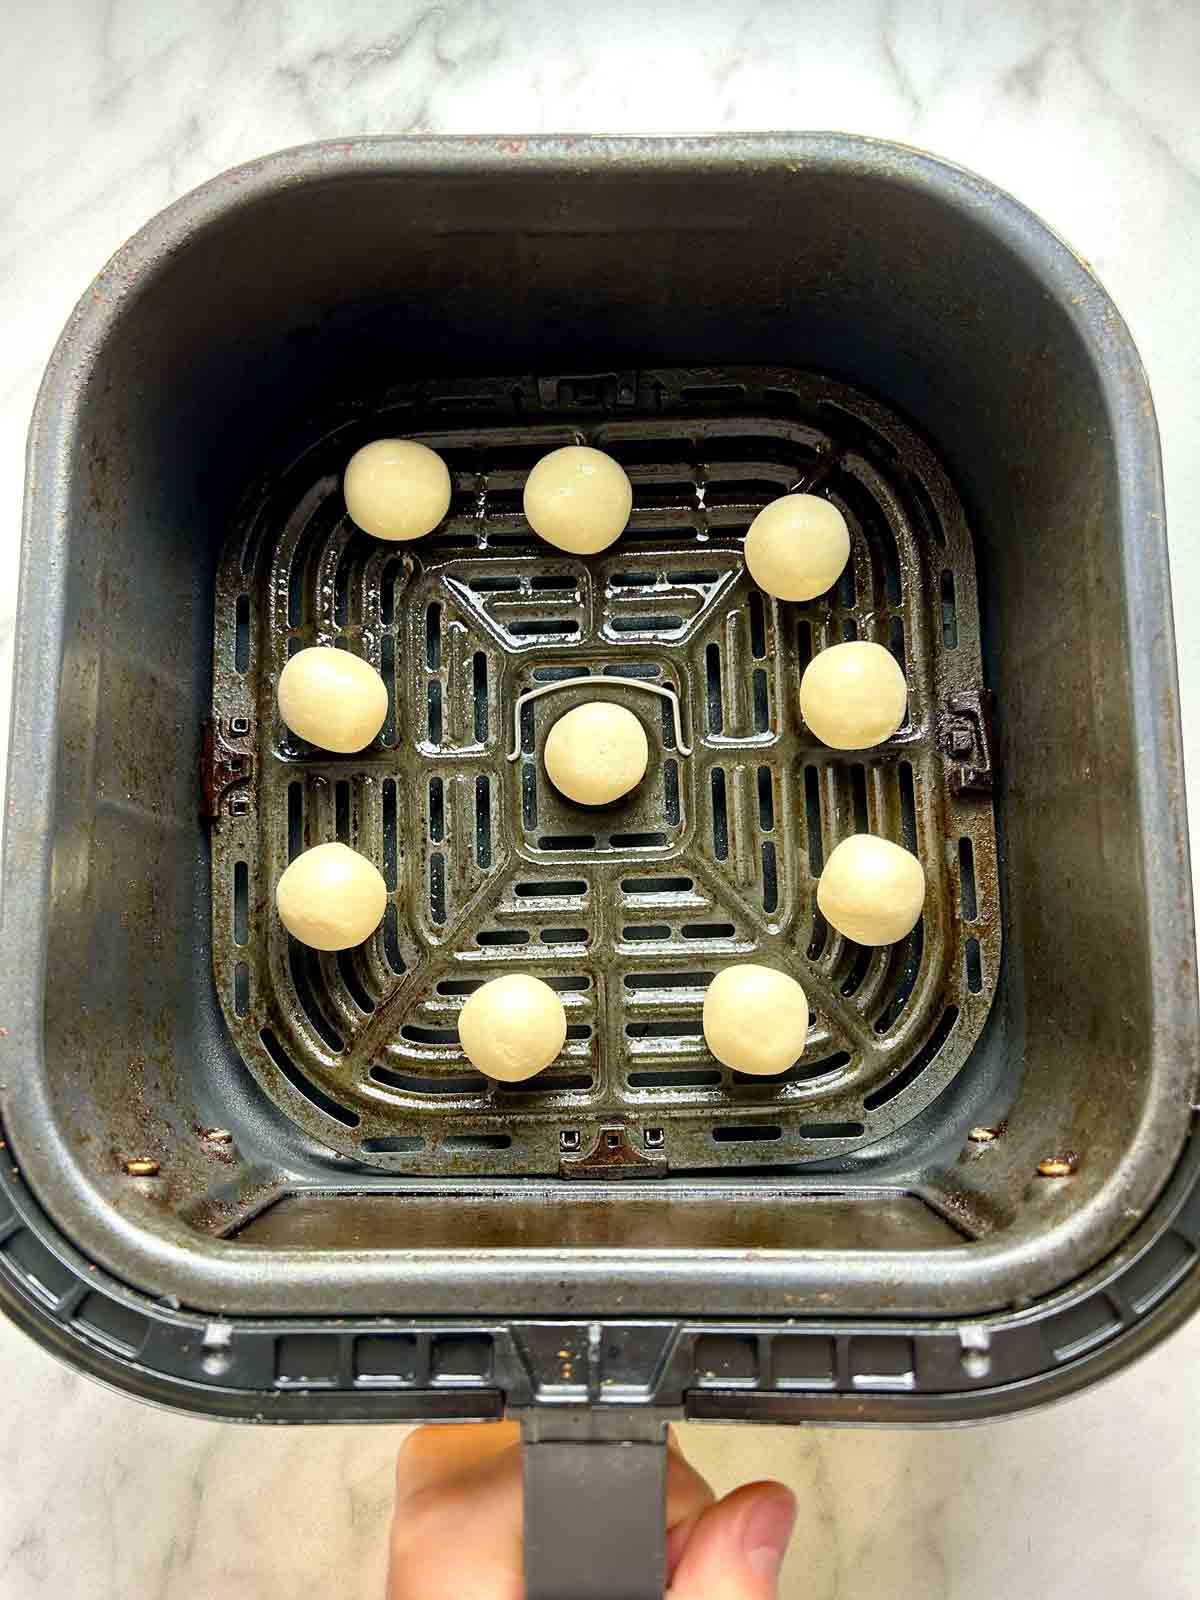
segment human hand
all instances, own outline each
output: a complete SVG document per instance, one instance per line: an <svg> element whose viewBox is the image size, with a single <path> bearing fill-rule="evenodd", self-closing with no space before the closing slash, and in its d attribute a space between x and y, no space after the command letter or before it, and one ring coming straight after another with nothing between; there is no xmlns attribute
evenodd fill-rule
<svg viewBox="0 0 1200 1600"><path fill-rule="evenodd" d="M522 1600L522 1476L519 1426L507 1423L420 1427L405 1441L397 1461L396 1498L391 1532L388 1600ZM783 1484L766 1482L743 1486L717 1502L709 1485L688 1463L671 1436L667 1482L667 1540L668 1600L775 1600L777 1577L795 1519L795 1498Z"/></svg>

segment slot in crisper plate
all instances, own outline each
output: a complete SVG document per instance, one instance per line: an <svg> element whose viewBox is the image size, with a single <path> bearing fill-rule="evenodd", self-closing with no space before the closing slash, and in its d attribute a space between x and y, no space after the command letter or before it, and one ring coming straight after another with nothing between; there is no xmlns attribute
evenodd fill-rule
<svg viewBox="0 0 1200 1600"><path fill-rule="evenodd" d="M336 418L317 441L254 489L223 553L216 600L214 718L224 752L249 757L250 777L218 792L212 842L214 972L222 1007L244 1061L271 1099L317 1141L369 1166L420 1174L553 1173L617 1124L633 1150L670 1171L775 1166L837 1157L881 1138L925 1109L965 1064L994 996L1001 952L996 843L982 729L953 716L982 686L974 558L962 508L930 449L884 407L845 387L791 370L733 369L411 385ZM571 686L523 708L519 761L507 761L517 696L560 679L605 673L676 689L690 758L678 749L667 701L634 689L603 689L644 721L652 755L644 784L615 806L590 812L566 802L546 780L539 754L551 722L589 694ZM722 1067L706 1050L699 1023L705 983L726 964L750 959L781 967L802 981L815 1013L805 1056L781 1079L747 1079ZM879 951L859 948L828 929L814 904L821 864L839 838L866 828L917 849L928 876L925 915L908 941ZM861 754L828 751L807 732L798 713L798 680L812 652L852 637L881 641L904 663L910 694L908 721L887 745ZM540 454L571 441L593 444L620 459L634 483L634 511L626 534L600 557L574 560L535 539L520 514L523 479ZM360 755L332 756L299 742L279 723L274 690L288 653L316 642L357 651L383 672L391 706L380 740ZM308 951L287 936L274 913L274 883L297 851L339 837L379 865L390 889L385 923L361 948L335 955ZM797 485L831 497L850 523L853 560L835 592L805 605L774 602L748 581L740 551L747 524L766 502ZM474 1072L457 1045L456 1016L466 994L490 977L531 971L561 991L570 1029L561 1059L527 1085L493 1085ZM340 473L358 445L387 433L420 438L445 456L454 480L452 510L437 535L410 545L380 543L355 529L344 512Z"/></svg>

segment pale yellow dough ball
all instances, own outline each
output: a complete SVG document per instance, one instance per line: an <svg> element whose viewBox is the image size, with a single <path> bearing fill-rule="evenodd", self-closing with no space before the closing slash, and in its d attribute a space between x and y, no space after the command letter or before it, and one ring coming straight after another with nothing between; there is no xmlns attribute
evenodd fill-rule
<svg viewBox="0 0 1200 1600"><path fill-rule="evenodd" d="M766 592L785 601L806 601L826 592L837 582L850 556L849 530L840 509L828 501L810 494L788 494L768 504L752 521L744 543L744 557L753 581Z"/></svg>
<svg viewBox="0 0 1200 1600"><path fill-rule="evenodd" d="M287 661L277 685L280 716L291 732L323 749L343 754L363 750L379 733L388 712L388 694L381 675L368 662L346 650L330 647L311 647L300 650Z"/></svg>
<svg viewBox="0 0 1200 1600"><path fill-rule="evenodd" d="M903 672L888 649L869 641L850 641L820 651L805 668L800 687L800 711L811 732L826 745L838 749L866 749L892 737L904 721L908 690Z"/></svg>
<svg viewBox="0 0 1200 1600"><path fill-rule="evenodd" d="M388 892L382 875L370 861L347 846L335 842L316 846L297 856L281 875L276 890L276 907L285 926L299 941L318 950L337 951L361 944L376 928L384 916Z"/></svg>
<svg viewBox="0 0 1200 1600"><path fill-rule="evenodd" d="M581 805L598 806L610 803L632 790L645 776L649 753L647 737L639 719L627 709L612 702L594 701L574 708L556 721L546 740L543 757L549 778L563 795Z"/></svg>
<svg viewBox="0 0 1200 1600"><path fill-rule="evenodd" d="M566 1019L563 1005L556 991L540 980L526 974L512 974L490 980L468 997L459 1015L459 1039L466 1054L476 1068L489 1077L506 1082L518 1082L534 1076L548 1066L560 1053L566 1038Z"/></svg>
<svg viewBox="0 0 1200 1600"><path fill-rule="evenodd" d="M915 855L895 843L871 834L858 834L841 841L829 855L818 884L817 905L829 924L849 939L866 946L880 946L895 943L911 932L922 912L926 886L922 865Z"/></svg>
<svg viewBox="0 0 1200 1600"><path fill-rule="evenodd" d="M433 450L415 441L400 439L379 439L359 449L348 463L344 479L344 492L348 514L361 529L377 538L390 541L411 541L430 533L445 518L451 499L451 478L445 463Z"/></svg>
<svg viewBox="0 0 1200 1600"><path fill-rule="evenodd" d="M589 555L603 550L613 543L627 526L632 506L632 484L621 466L610 455L586 446L567 446L553 451L536 463L527 479L524 492L524 514L533 531L551 545L574 554Z"/></svg>
<svg viewBox="0 0 1200 1600"><path fill-rule="evenodd" d="M795 979L775 969L751 963L724 968L708 986L703 1004L702 1023L706 1044L717 1059L734 1070L753 1075L775 1075L789 1070L803 1054L808 1033L809 1007L804 990Z"/></svg>

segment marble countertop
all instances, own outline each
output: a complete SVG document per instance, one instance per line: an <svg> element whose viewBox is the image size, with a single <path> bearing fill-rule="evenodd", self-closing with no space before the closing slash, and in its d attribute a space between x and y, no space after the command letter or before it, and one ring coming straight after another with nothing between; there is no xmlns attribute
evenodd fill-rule
<svg viewBox="0 0 1200 1600"><path fill-rule="evenodd" d="M835 9L806 0L646 0L410 3L219 0L197 8L156 0L46 0L15 8L0 38L3 75L0 274L6 355L0 382L0 723L6 737L25 428L41 370L71 305L122 239L178 195L228 166L290 143L362 132L686 131L844 128L923 146L986 174L1039 212L1094 264L1130 323L1150 374L1162 430L1177 619L1189 619L1200 602L1200 437L1196 424L1200 347L1195 265L1200 253L1200 120L1194 112L1200 12L1186 1L1006 0L992 7L921 0L849 0ZM1131 1371L1064 1408L980 1429L941 1433L685 1428L685 1443L720 1490L769 1472L797 1488L802 1512L783 1592L796 1600L1009 1600L1020 1593L1175 1600L1200 1589L1200 1394L1192 1376L1200 1351L1200 1320ZM218 1600L380 1595L395 1428L239 1429L160 1414L84 1382L0 1324L0 1373L7 1423L0 1438L0 1591L9 1600L200 1596ZM1200 798L1200 630L1182 626L1178 651L1192 818Z"/></svg>

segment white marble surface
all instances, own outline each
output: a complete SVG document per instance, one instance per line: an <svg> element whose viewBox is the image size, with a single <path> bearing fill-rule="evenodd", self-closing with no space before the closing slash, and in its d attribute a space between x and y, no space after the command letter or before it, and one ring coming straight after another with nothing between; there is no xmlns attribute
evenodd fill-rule
<svg viewBox="0 0 1200 1600"><path fill-rule="evenodd" d="M1004 0L990 7L917 0L765 0L631 0L437 4L256 0L43 0L10 8L0 40L6 103L0 111L0 281L5 333L0 388L0 683L9 680L24 431L42 364L71 305L109 253L154 211L222 168L283 145L362 131L689 131L837 126L925 146L985 173L1038 210L1093 262L1130 322L1149 369L1162 427L1193 817L1200 792L1200 631L1188 623L1200 602L1200 348L1196 264L1200 251L1200 119L1194 114L1200 13L1188 0L1105 5L1094 0ZM721 1488L766 1472L783 1476L801 1493L801 1523L784 1585L788 1596L836 1600L1001 1600L1024 1594L1175 1600L1200 1589L1200 1400L1192 1374L1200 1348L1199 1325L1114 1382L1058 1411L980 1430L938 1434L686 1429L688 1443ZM236 1600L379 1594L394 1429L242 1430L161 1415L79 1380L0 1326L0 1592L9 1600L200 1596Z"/></svg>

